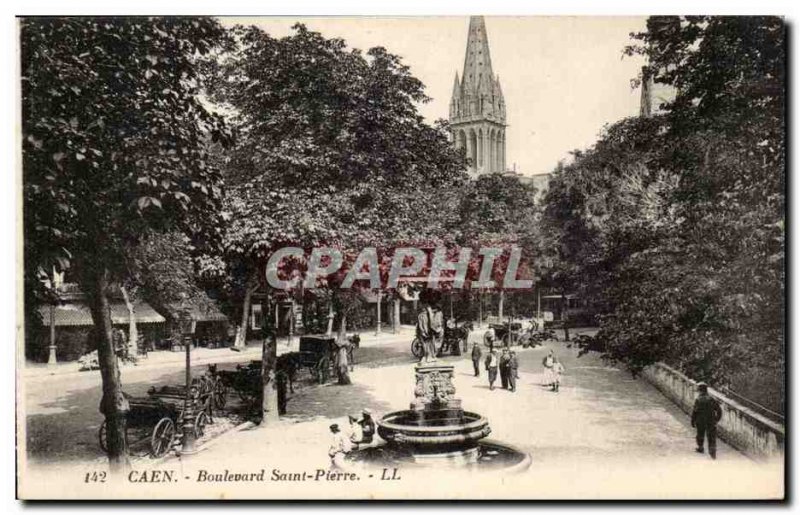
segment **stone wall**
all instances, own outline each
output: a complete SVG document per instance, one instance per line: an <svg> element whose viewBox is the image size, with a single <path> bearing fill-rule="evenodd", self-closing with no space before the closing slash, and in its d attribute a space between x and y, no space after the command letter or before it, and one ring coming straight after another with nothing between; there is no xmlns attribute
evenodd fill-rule
<svg viewBox="0 0 800 515"><path fill-rule="evenodd" d="M783 425L774 422L709 387L709 392L721 405L723 414L718 426L718 434L725 441L751 458L758 459L783 458L785 431ZM641 375L680 407L685 413L690 414L697 394L696 382L661 362L647 368Z"/></svg>

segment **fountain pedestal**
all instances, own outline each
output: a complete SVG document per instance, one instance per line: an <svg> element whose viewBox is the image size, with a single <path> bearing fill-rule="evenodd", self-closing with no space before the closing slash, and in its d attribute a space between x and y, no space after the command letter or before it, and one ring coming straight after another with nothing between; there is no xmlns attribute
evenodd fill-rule
<svg viewBox="0 0 800 515"><path fill-rule="evenodd" d="M414 391L414 398L408 410L391 413L383 417L378 424L378 432L381 437L392 445L400 446L409 451L416 462L438 462L458 464L473 463L478 459L478 441L491 433L487 419L475 413L464 411L461 406L461 400L454 397L456 389L453 384L453 366L430 363L419 365L415 368L416 381Z"/></svg>

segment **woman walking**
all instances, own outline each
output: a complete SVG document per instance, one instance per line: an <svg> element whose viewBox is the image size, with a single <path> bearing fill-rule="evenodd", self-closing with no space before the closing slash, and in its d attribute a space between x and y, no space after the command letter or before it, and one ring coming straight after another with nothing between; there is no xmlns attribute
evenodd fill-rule
<svg viewBox="0 0 800 515"><path fill-rule="evenodd" d="M554 357L552 370L553 382L552 391L557 392L559 391L562 375L565 369L561 362L559 361L557 357Z"/></svg>
<svg viewBox="0 0 800 515"><path fill-rule="evenodd" d="M551 349L548 354L543 358L542 363L543 367L542 384L544 386L548 386L552 387L554 382L553 370L553 366L555 362L555 358L554 354Z"/></svg>

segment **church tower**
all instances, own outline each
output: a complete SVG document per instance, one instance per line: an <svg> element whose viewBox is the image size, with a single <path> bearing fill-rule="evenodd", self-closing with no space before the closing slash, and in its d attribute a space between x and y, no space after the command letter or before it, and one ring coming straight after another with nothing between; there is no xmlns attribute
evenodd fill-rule
<svg viewBox="0 0 800 515"><path fill-rule="evenodd" d="M457 148L465 149L469 164L469 171L474 176L481 174L505 171L505 148L506 108L499 80L493 73L488 39L484 20L482 16L472 16L470 20L463 72L460 79L456 72L450 106L449 122L453 141Z"/></svg>

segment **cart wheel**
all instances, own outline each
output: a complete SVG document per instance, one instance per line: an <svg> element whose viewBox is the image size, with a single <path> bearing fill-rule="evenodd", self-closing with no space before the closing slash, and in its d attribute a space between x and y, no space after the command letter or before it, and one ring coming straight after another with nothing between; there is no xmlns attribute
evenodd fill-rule
<svg viewBox="0 0 800 515"><path fill-rule="evenodd" d="M175 434L175 427L173 421L169 418L165 417L158 422L153 430L151 441L151 453L152 457L156 458L164 456L170 449L174 440Z"/></svg>
<svg viewBox="0 0 800 515"><path fill-rule="evenodd" d="M98 438L100 447L104 452L108 453L107 438L107 426L106 421L103 421L99 429L98 434Z"/></svg>
<svg viewBox="0 0 800 515"><path fill-rule="evenodd" d="M412 355L416 358L422 358L424 351L422 342L418 338L414 338L412 342L411 347Z"/></svg>
<svg viewBox="0 0 800 515"><path fill-rule="evenodd" d="M196 417L194 422L194 426L195 438L198 439L205 434L205 426L209 423L209 419L206 413L201 411Z"/></svg>
<svg viewBox="0 0 800 515"><path fill-rule="evenodd" d="M223 383L218 381L214 387L212 396L213 400L213 405L216 409L221 410L225 407L227 400L227 388Z"/></svg>

